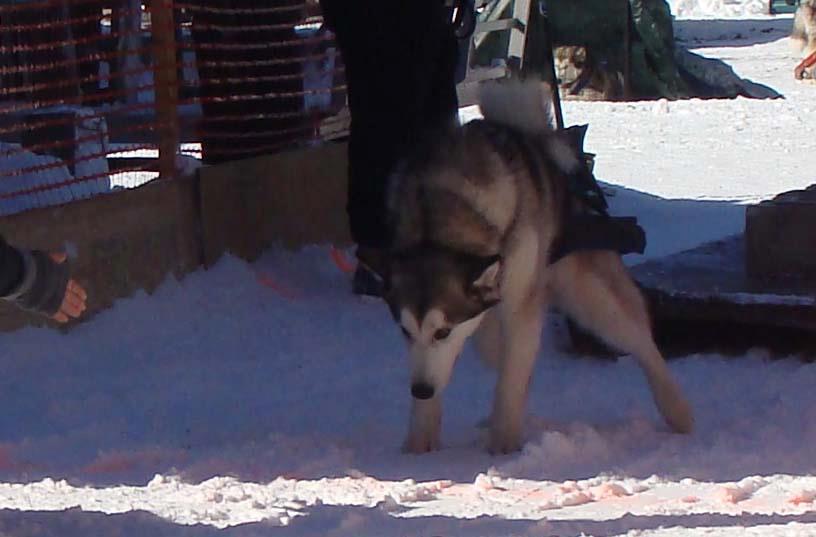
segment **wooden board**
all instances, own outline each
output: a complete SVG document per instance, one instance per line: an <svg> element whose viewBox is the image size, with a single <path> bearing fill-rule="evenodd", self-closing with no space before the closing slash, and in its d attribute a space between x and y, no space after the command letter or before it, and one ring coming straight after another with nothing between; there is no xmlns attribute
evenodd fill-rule
<svg viewBox="0 0 816 537"><path fill-rule="evenodd" d="M761 281L747 277L745 266L745 240L742 234L662 258L649 261L633 267L631 273L648 299L654 323L655 337L666 355L685 355L696 352L713 352L741 354L754 347L761 347L780 353L802 353L816 355L816 281L792 280ZM572 329L574 347L582 352L603 354L605 348L584 333Z"/></svg>

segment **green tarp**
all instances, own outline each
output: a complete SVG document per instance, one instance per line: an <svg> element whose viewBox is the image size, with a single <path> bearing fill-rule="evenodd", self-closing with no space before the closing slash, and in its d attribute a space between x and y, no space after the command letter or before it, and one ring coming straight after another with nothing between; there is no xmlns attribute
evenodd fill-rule
<svg viewBox="0 0 816 537"><path fill-rule="evenodd" d="M550 58L541 51L545 46L546 27L549 27L555 47L581 46L585 48L596 69L603 70L606 77L622 79L626 69L627 47L629 56L629 85L632 99L711 97L731 98L741 95L760 98L779 97L772 89L741 79L723 61L707 59L689 52L675 44L670 7L665 0L546 0L547 26L537 6L537 0L533 0L534 7L528 29L528 46L525 55L525 70L548 74ZM506 49L506 35L495 35L488 39L478 52L477 58L485 64Z"/></svg>

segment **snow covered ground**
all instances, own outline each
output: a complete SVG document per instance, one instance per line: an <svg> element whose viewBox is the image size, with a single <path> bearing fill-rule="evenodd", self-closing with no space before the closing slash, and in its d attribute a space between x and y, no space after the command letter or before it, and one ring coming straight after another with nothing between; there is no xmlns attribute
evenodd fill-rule
<svg viewBox="0 0 816 537"><path fill-rule="evenodd" d="M632 361L604 362L565 356L549 336L533 381L526 445L519 454L491 458L483 449L484 431L478 426L489 410L493 376L466 352L447 391L442 452L413 457L399 452L410 399L402 342L383 305L350 297L347 277L330 261L327 248L315 246L295 254L274 250L252 266L231 257L180 282L169 280L150 298L142 292L67 333L29 328L0 338L0 535L47 536L238 535L324 536L463 535L816 536L816 367L793 357L774 361L760 348L738 359L699 354L671 361L672 368L696 410L698 429L690 437L670 434L659 420L639 372ZM802 151L812 147L816 86L793 82L794 63L779 18L765 21L733 21L743 37L700 43L700 53L727 60L740 74L784 92L784 101L693 101L672 103L564 103L568 123L590 122L587 150L597 153L596 175L615 186L614 210L639 216L650 234L648 257L670 253L741 230L745 202L814 183L814 173ZM694 40L694 21L686 21L684 37ZM699 26L709 36L711 20Z"/></svg>
<svg viewBox="0 0 816 537"><path fill-rule="evenodd" d="M769 0L668 0L674 16L678 18L711 19L734 18L745 18L760 15L769 15Z"/></svg>

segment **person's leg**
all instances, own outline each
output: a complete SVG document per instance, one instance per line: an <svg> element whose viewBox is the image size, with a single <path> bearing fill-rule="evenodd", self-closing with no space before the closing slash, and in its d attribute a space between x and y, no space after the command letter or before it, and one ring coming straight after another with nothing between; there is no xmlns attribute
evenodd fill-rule
<svg viewBox="0 0 816 537"><path fill-rule="evenodd" d="M413 143L427 135L427 131L446 127L458 119L458 100L456 90L456 80L459 49L454 27L451 21L451 9L444 6L442 1L428 3L423 10L416 10L411 16L415 19L409 24L415 30L411 33L413 40L409 67L415 109L409 114L414 121L411 127L411 135ZM420 33L415 28L424 28Z"/></svg>
<svg viewBox="0 0 816 537"><path fill-rule="evenodd" d="M455 116L457 108L455 85L456 42L447 12L441 0L413 0L409 2L385 2L381 0L321 0L327 23L334 32L345 64L351 117L351 133L349 143L349 177L347 209L352 237L358 247L358 257L363 260L386 248L389 244L385 203L387 178L400 157L421 139L426 129L438 127ZM364 273L359 271L355 276L355 293L376 294L376 284Z"/></svg>

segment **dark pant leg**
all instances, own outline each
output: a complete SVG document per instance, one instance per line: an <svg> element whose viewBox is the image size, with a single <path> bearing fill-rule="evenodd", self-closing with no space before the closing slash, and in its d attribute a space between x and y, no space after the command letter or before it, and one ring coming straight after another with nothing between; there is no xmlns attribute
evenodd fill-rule
<svg viewBox="0 0 816 537"><path fill-rule="evenodd" d="M389 241L385 219L385 193L387 177L400 157L420 140L428 130L444 125L454 118L457 110L455 75L457 52L456 40L446 11L441 0L323 0L321 4L328 23L335 33L345 64L352 124L349 145L349 189L347 207L353 240L362 247L385 248Z"/></svg>

